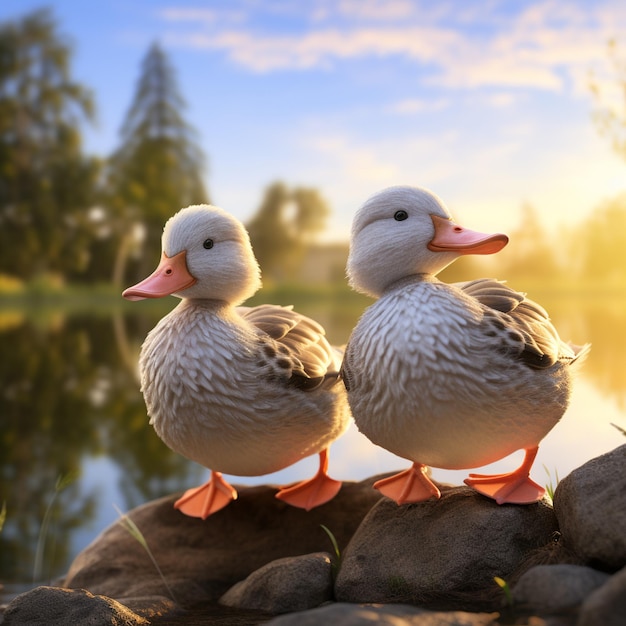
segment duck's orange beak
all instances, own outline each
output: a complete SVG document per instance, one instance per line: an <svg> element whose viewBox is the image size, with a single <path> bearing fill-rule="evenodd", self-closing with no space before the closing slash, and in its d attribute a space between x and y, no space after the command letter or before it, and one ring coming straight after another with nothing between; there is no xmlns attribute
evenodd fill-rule
<svg viewBox="0 0 626 626"><path fill-rule="evenodd" d="M159 265L151 275L139 283L123 291L123 297L129 300L135 301L147 298L158 298L170 295L191 286L198 281L189 273L186 262L186 251L183 251L169 258L163 251Z"/></svg>
<svg viewBox="0 0 626 626"><path fill-rule="evenodd" d="M499 233L491 235L465 229L449 219L430 214L435 228L435 234L427 246L429 250L437 252L456 252L460 254L475 254L484 255L499 252L508 242L508 236Z"/></svg>

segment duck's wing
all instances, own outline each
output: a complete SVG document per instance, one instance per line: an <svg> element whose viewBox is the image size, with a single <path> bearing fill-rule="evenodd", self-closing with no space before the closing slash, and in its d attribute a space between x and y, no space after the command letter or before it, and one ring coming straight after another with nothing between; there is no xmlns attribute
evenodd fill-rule
<svg viewBox="0 0 626 626"><path fill-rule="evenodd" d="M291 306L261 305L254 307L237 307L237 311L241 317L251 324L263 335L276 344L277 350L276 359L288 359L291 366L290 384L303 389L314 389L326 382L338 378L338 364L340 356L327 340L322 326L310 318L295 312Z"/></svg>
<svg viewBox="0 0 626 626"><path fill-rule="evenodd" d="M485 309L485 323L492 332L497 330L508 351L517 352L519 356L528 366L539 369L549 368L560 360L573 360L586 349L572 346L561 340L546 311L541 305L527 298L525 294L512 289L502 282L492 279L480 279L472 281L454 284L466 294L476 299Z"/></svg>

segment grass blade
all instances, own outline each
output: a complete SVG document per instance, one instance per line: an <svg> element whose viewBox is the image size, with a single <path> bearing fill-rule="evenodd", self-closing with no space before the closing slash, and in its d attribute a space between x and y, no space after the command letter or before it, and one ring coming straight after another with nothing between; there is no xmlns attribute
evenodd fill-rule
<svg viewBox="0 0 626 626"><path fill-rule="evenodd" d="M555 468L555 473L554 484L553 481L551 472L545 464L543 466L545 471L548 476L548 482L545 486L546 492L552 503L554 500L554 494L559 481L558 471Z"/></svg>
<svg viewBox="0 0 626 626"><path fill-rule="evenodd" d="M33 568L33 582L39 582L42 575L43 561L46 541L48 534L48 530L54 505L59 494L77 478L79 472L71 471L69 473L58 475L55 486L55 490L45 511L38 537Z"/></svg>
<svg viewBox="0 0 626 626"><path fill-rule="evenodd" d="M320 524L321 527L325 532L328 536L333 546L334 552L338 563L341 558L339 547L335 537L333 533L324 525Z"/></svg>
<svg viewBox="0 0 626 626"><path fill-rule="evenodd" d="M143 548L149 557L160 577L170 596L175 603L178 603L173 592L166 580L143 534L132 519L128 515L124 513L115 505L113 505L120 517L120 523L127 531Z"/></svg>
<svg viewBox="0 0 626 626"><path fill-rule="evenodd" d="M626 429L625 429L618 425L614 423L610 423L610 424L625 436L626 436Z"/></svg>
<svg viewBox="0 0 626 626"><path fill-rule="evenodd" d="M506 600L507 604L509 607L513 605L513 601L512 594L510 588L508 584L505 580L497 576L493 578L496 583L501 587L504 593Z"/></svg>

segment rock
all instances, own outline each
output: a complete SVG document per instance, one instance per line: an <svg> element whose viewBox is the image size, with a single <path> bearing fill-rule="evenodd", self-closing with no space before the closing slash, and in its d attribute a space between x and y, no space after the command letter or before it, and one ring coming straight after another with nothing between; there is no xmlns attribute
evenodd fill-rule
<svg viewBox="0 0 626 626"><path fill-rule="evenodd" d="M373 623L377 626L498 626L497 614L473 613L459 611L441 612L430 611L407 605L381 604L357 605L346 603L336 603L324 607L299 613L295 613L275 618L268 622L266 626L319 626L332 624L334 626L362 626Z"/></svg>
<svg viewBox="0 0 626 626"><path fill-rule="evenodd" d="M308 513L275 500L275 486L239 487L240 499L205 521L187 517L172 508L176 495L152 502L128 513L142 533L163 574L163 581L146 550L119 522L110 527L76 558L62 584L68 589L40 587L14 599L6 608L3 625L96 623L101 624L211 624L232 625L265 623L302 626L333 623L342 626L372 623L398 626L524 624L535 626L611 626L626 623L626 565L618 567L624 556L624 506L626 445L586 464L561 481L555 495L556 512L545 502L528 505L498 505L467 487L441 487L442 499L400 507L371 488L376 476L360 483L346 483L333 501ZM332 595L331 541L320 525L324 524L336 536L342 556ZM514 596L511 608L492 577L505 578ZM500 611L500 618L485 611ZM219 598L231 606L217 604Z"/></svg>
<svg viewBox="0 0 626 626"><path fill-rule="evenodd" d="M42 586L17 596L10 602L4 613L3 626L66 626L76 624L91 624L102 626L109 624L113 626L137 626L150 624L148 620L134 613L125 606L110 598L96 595L84 590L73 590Z"/></svg>
<svg viewBox="0 0 626 626"><path fill-rule="evenodd" d="M232 607L258 610L274 614L293 612L313 608L333 599L333 576L331 555L323 552L294 557L288 557L270 562L254 572L244 580L238 583L223 595L219 603Z"/></svg>
<svg viewBox="0 0 626 626"><path fill-rule="evenodd" d="M332 501L309 512L292 507L276 499L274 486L238 487L239 498L206 520L187 517L172 507L178 495L159 499L133 510L129 515L143 535L168 585L168 590L147 553L137 540L118 522L107 529L74 560L64 582L64 587L89 589L92 593L108 596L124 602L124 598L159 595L173 598L181 606L186 607L205 602L217 601L227 590L259 568L276 559L328 550L332 545L321 524L330 529L341 547L346 545L364 516L381 495L371 487L372 479L358 483L346 482L339 493Z"/></svg>
<svg viewBox="0 0 626 626"><path fill-rule="evenodd" d="M591 592L605 583L610 575L585 566L565 564L558 565L540 565L531 568L522 575L512 589L512 594L514 605L528 611L540 614L553 614L567 611L580 605Z"/></svg>
<svg viewBox="0 0 626 626"><path fill-rule="evenodd" d="M559 482L554 495L554 508L564 540L582 559L584 563L600 569L616 571L626 565L626 445L622 445L614 450L590 461L573 471Z"/></svg>
<svg viewBox="0 0 626 626"><path fill-rule="evenodd" d="M544 502L527 505L498 505L467 487L457 487L442 490L442 499L400 506L388 499L380 500L365 518L343 554L335 588L336 600L343 602L403 602L431 608L474 610L492 610L501 597L501 591L494 582L494 575L507 579L533 550L550 542L558 526L552 508Z"/></svg>
<svg viewBox="0 0 626 626"><path fill-rule="evenodd" d="M626 622L626 566L610 578L605 584L593 591L583 603L580 610L577 626L623 626Z"/></svg>

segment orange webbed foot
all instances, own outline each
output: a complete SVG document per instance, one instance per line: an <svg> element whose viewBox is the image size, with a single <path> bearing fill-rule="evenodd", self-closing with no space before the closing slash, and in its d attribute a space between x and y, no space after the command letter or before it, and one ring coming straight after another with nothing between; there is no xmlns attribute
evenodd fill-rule
<svg viewBox="0 0 626 626"><path fill-rule="evenodd" d="M414 463L410 468L393 476L379 480L373 485L376 489L399 504L414 503L425 501L432 497L439 498L441 493L434 483L426 476L427 467L422 464Z"/></svg>
<svg viewBox="0 0 626 626"><path fill-rule="evenodd" d="M536 502L542 499L546 490L529 478L530 469L538 451L538 447L526 449L525 457L521 466L513 472L495 475L470 474L464 482L480 493L495 500L499 504L511 503L516 504L528 504Z"/></svg>
<svg viewBox="0 0 626 626"><path fill-rule="evenodd" d="M175 502L174 507L189 516L205 519L212 514L220 510L237 498L237 492L222 476L221 472L211 472L211 477L208 482L198 487L187 490L184 495Z"/></svg>
<svg viewBox="0 0 626 626"><path fill-rule="evenodd" d="M327 473L328 465L327 449L319 453L320 459L320 466L315 476L309 480L303 481L292 486L282 488L274 497L295 507L302 508L308 511L329 501L335 497L341 488L343 482L330 478Z"/></svg>

